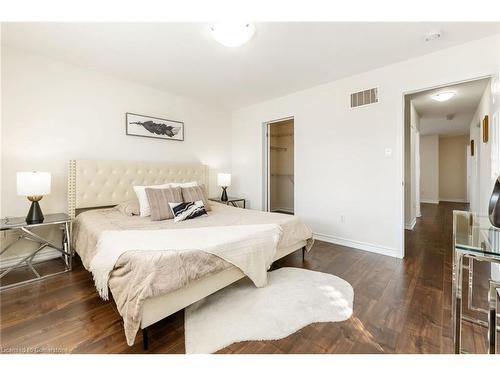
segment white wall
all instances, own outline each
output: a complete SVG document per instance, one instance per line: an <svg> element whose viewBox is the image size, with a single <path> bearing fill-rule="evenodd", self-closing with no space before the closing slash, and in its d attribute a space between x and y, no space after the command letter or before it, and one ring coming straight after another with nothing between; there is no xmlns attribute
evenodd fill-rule
<svg viewBox="0 0 500 375"><path fill-rule="evenodd" d="M210 166L211 194L218 194L215 178L217 171L230 171L230 113L178 96L130 82L121 80L43 57L4 47L2 51L2 100L1 187L1 216L25 216L29 207L28 199L16 195L16 172L27 170L47 171L52 173L52 192L40 201L44 213L67 212L66 187L68 160L76 158L167 161L182 162L201 162ZM125 135L125 112L130 112L184 121L185 125L185 142L180 142L130 136Z"/></svg>
<svg viewBox="0 0 500 375"><path fill-rule="evenodd" d="M486 87L470 126L470 135L475 143L475 155L472 160L473 166L473 171L471 183L474 198L471 203L471 210L479 213L486 216L488 212L488 205L494 182L500 171L498 167L492 164L492 160L500 151L497 145L498 143L498 112L500 107L499 98L494 101L491 92L490 83ZM482 139L483 129L483 119L486 114L489 118L489 141L485 144Z"/></svg>
<svg viewBox="0 0 500 375"><path fill-rule="evenodd" d="M439 135L429 135L425 136L420 136L420 198L422 203L439 203Z"/></svg>
<svg viewBox="0 0 500 375"><path fill-rule="evenodd" d="M470 210L484 215L488 215L488 206L489 200L494 183L500 172L500 95L492 95L491 85L498 82L498 76L497 81L493 81L486 87L470 126L470 137L475 140L476 154L472 159L471 188L471 199ZM487 143L483 143L482 139L483 129L483 119L486 114L489 118L489 139ZM500 264L491 264L491 278L495 280L500 280Z"/></svg>
<svg viewBox="0 0 500 375"><path fill-rule="evenodd" d="M2 91L4 90L1 90L2 84L2 74L0 74L0 156L1 158L2 152L2 147L1 149L2 141L2 135L3 133L2 128L3 106L1 105L2 101ZM1 200L2 193L3 189L2 177L2 163L0 158L0 219L4 217L2 209ZM2 70L2 61L1 56L3 53L3 48L0 42L0 73ZM1 42L2 32L2 25L0 22L0 40Z"/></svg>
<svg viewBox="0 0 500 375"><path fill-rule="evenodd" d="M212 192L216 192L215 179L216 171L230 169L230 137L226 136L230 131L230 114L181 97L44 58L5 48L2 54L2 118L4 125L2 129L2 185L4 189L2 196L2 210L5 215L24 215L28 206L26 199L16 196L15 172L25 170L44 170L52 173L53 183L52 194L44 198L41 204L46 212L66 212L66 184L68 160L73 158L116 159L199 162L207 163L211 168ZM185 142L178 142L129 136L125 135L125 112L131 112L183 121L185 125Z"/></svg>
<svg viewBox="0 0 500 375"><path fill-rule="evenodd" d="M336 81L235 111L232 118L232 165L235 183L234 191L247 198L252 208L261 208L263 192L263 149L262 122L294 115L295 123L295 210L312 228L318 238L391 255L401 256L403 247L403 191L402 186L404 166L403 137L403 93L492 74L498 74L500 35L497 35ZM351 110L349 106L349 93L372 87L380 87L380 103ZM385 149L392 149L392 157L385 157ZM344 223L339 219L345 217Z"/></svg>

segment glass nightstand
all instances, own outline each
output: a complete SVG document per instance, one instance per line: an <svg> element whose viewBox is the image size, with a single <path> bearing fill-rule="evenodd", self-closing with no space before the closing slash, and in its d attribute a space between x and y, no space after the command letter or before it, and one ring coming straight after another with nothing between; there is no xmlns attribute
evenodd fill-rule
<svg viewBox="0 0 500 375"><path fill-rule="evenodd" d="M228 205L231 205L235 207L246 208L246 200L243 198L229 197L227 201L223 201L219 198L209 198L209 200L221 203ZM239 206L238 203L242 203L242 207Z"/></svg>
<svg viewBox="0 0 500 375"><path fill-rule="evenodd" d="M4 254L11 246L21 240L25 240L37 243L38 247L26 254L12 265L6 267L2 267L0 273L0 290L2 290L18 286L59 274L71 271L72 267L71 230L71 218L66 213L46 214L43 223L31 224L27 224L23 217L0 219L0 231L16 231L18 234L16 239L0 251L0 255ZM34 266L33 261L34 257L47 246L59 252L64 263L64 271L41 275ZM62 244L59 245L50 240L44 238L38 234L33 232L31 229L50 225L57 225L63 230L63 237ZM33 273L35 277L30 279L17 282L11 284L3 285L4 277L13 270L27 265L29 270Z"/></svg>
<svg viewBox="0 0 500 375"><path fill-rule="evenodd" d="M496 349L497 315L496 309L497 301L497 290L500 286L500 280L490 280L488 304L488 310L472 306L473 278L473 260L500 264L500 229L491 225L489 218L465 211L453 211L453 242L454 246L453 253L452 282L452 310L455 353L461 353L461 336L462 320L488 327L489 353L494 354ZM469 310L485 313L488 317L488 322L462 315L462 282L464 269L468 269L468 306ZM464 257L469 259L468 266L464 266Z"/></svg>

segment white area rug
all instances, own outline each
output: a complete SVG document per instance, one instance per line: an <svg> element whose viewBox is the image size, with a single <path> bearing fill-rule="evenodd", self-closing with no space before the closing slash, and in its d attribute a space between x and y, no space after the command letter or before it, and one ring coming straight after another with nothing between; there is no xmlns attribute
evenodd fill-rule
<svg viewBox="0 0 500 375"><path fill-rule="evenodd" d="M274 340L283 338L314 322L334 322L346 320L352 315L353 297L354 293L351 285L343 279L329 274L296 268L281 268L268 273L268 286L258 289L246 278L192 305L185 310L185 339L186 353L212 353L236 342L254 340Z"/></svg>

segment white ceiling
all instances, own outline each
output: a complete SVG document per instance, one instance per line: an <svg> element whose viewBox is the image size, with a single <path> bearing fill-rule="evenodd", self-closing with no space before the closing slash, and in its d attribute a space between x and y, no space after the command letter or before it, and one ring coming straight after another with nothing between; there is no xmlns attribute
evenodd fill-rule
<svg viewBox="0 0 500 375"><path fill-rule="evenodd" d="M2 23L2 43L51 57L178 94L229 108L235 108L259 102L372 69L500 32L500 23L308 23L256 23L256 35L248 44L235 48L224 47L213 40L205 23ZM425 42L424 37L428 32L440 28L444 33L438 41Z"/></svg>
<svg viewBox="0 0 500 375"><path fill-rule="evenodd" d="M488 84L489 79L483 79L429 90L414 94L410 97L420 117L420 133L423 135L430 135L434 134L445 135L450 135L467 134L474 114L477 108L481 98ZM450 99L444 102L438 102L432 99L431 95L443 91L453 91L457 94ZM452 116L452 119L447 119L448 114Z"/></svg>

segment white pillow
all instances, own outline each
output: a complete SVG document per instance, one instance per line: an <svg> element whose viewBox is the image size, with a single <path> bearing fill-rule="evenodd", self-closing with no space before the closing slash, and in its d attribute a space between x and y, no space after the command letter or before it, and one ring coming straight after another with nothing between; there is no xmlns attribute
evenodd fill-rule
<svg viewBox="0 0 500 375"><path fill-rule="evenodd" d="M140 216L145 217L150 216L150 207L148 199L145 190L147 188L157 188L159 189L173 187L191 187L196 186L199 184L195 181L191 182L185 183L170 183L158 185L144 186L135 186L133 187L136 194L139 202Z"/></svg>
<svg viewBox="0 0 500 375"><path fill-rule="evenodd" d="M179 187L183 188L192 187L198 186L198 183L195 181L191 181L193 182L181 183L169 183L170 187Z"/></svg>
<svg viewBox="0 0 500 375"><path fill-rule="evenodd" d="M135 192L136 193L139 204L140 216L143 217L150 216L150 207L148 199L145 190L147 188L166 188L170 187L170 184L164 184L162 185L140 186L135 186L133 187Z"/></svg>

